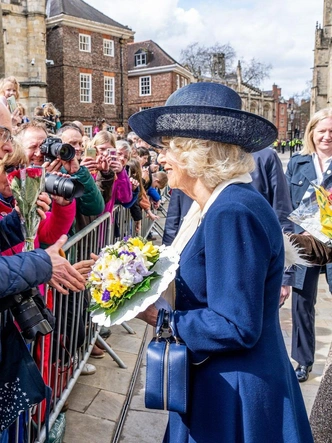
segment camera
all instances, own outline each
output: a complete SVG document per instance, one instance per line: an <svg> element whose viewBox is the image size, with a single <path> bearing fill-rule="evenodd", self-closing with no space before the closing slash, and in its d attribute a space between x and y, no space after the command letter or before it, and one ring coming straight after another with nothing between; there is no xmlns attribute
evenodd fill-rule
<svg viewBox="0 0 332 443"><path fill-rule="evenodd" d="M68 144L63 144L60 138L50 136L45 139L40 147L40 152L44 155L45 161L52 162L55 158L60 158L61 160L68 161L72 160L76 154L75 149L72 145Z"/></svg>
<svg viewBox="0 0 332 443"><path fill-rule="evenodd" d="M75 198L80 197L84 192L84 185L78 180L74 178L68 178L60 176L56 174L47 173L45 177L45 191L51 194L63 197L64 198L69 201L71 201Z"/></svg>
<svg viewBox="0 0 332 443"><path fill-rule="evenodd" d="M38 334L41 335L46 335L53 331L54 325L54 318L45 306L42 298L37 288L33 288L15 295L5 297L1 300L0 309L0 313L9 308L21 331L22 335L26 341L30 342L34 340ZM37 299L40 306L40 309L36 303Z"/></svg>

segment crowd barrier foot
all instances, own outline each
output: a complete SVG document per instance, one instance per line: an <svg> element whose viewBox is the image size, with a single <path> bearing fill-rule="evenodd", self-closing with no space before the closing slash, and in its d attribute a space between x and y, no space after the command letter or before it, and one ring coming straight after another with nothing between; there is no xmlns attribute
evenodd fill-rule
<svg viewBox="0 0 332 443"><path fill-rule="evenodd" d="M104 340L98 335L97 340L96 340L99 344L103 346L103 347L106 351L118 365L120 368L127 369L127 367L123 361L120 358Z"/></svg>
<svg viewBox="0 0 332 443"><path fill-rule="evenodd" d="M130 334L136 334L136 332L125 322L124 322L121 324L124 329Z"/></svg>

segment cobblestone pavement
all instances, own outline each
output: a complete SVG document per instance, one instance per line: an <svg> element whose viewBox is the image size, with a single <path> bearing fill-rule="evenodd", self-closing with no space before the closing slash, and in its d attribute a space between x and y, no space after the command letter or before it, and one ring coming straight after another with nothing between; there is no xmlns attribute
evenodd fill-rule
<svg viewBox="0 0 332 443"><path fill-rule="evenodd" d="M127 369L120 369L108 354L100 360L90 358L89 362L97 366L97 371L94 375L86 376L80 376L69 398L69 409L66 414L67 424L64 443L112 443L116 442L131 443L161 443L167 420L167 412L148 410L144 408L144 386L145 374L144 343L148 343L152 335L152 329L146 328L144 323L135 319L128 323L135 331L136 335L130 335L123 327L119 326L112 328L112 334L107 341L113 349L127 365ZM332 339L332 297L328 289L324 275L321 275L319 285L316 309L316 346L315 363L308 381L300 385L304 398L307 410L309 415L321 379L326 359ZM280 309L280 320L286 347L289 352L291 341L291 317L290 300ZM285 168L289 158L289 152L279 156Z"/></svg>

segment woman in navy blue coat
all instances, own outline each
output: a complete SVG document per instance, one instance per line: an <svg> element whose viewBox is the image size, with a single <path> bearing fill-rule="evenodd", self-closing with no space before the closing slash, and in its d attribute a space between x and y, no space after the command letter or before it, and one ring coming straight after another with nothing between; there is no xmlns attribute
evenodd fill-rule
<svg viewBox="0 0 332 443"><path fill-rule="evenodd" d="M167 173L170 187L181 189L195 201L178 234L184 242L176 282L175 321L180 336L187 345L191 356L189 407L186 414L171 412L164 442L173 443L257 443L312 443L312 436L299 386L285 347L279 323L279 295L284 265L284 253L282 235L279 223L270 204L252 187L250 174L255 164L250 152L263 149L276 138L275 126L260 117L241 111L241 100L237 93L223 85L196 83L180 89L171 96L164 107L141 112L131 117L130 126L146 142L164 147L159 159ZM153 305L138 317L155 326L158 312Z"/></svg>
<svg viewBox="0 0 332 443"><path fill-rule="evenodd" d="M293 208L297 208L309 187L311 182L316 180L320 183L332 174L332 111L329 107L316 112L308 123L304 137L303 148L299 155L292 156L287 166L286 177L288 182ZM291 357L298 362L296 374L300 382L305 382L308 378L314 362L315 346L315 309L318 281L321 269L319 266L310 267L300 266L295 268L292 296L292 346ZM330 291L332 291L332 264L326 264L326 275ZM295 233L303 233L303 228L295 224Z"/></svg>

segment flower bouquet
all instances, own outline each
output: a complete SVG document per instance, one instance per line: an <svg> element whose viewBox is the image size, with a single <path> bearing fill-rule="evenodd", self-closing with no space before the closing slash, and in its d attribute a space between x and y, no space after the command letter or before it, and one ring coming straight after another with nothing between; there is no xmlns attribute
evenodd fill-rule
<svg viewBox="0 0 332 443"><path fill-rule="evenodd" d="M39 195L44 189L45 185L45 175L44 168L40 167L21 167L7 175L7 178L17 205L19 207L22 225L22 229L25 240L23 251L26 252L34 249L34 241L40 221L40 217L37 212L37 207L36 203Z"/></svg>
<svg viewBox="0 0 332 443"><path fill-rule="evenodd" d="M300 204L288 217L292 221L302 227L306 231L328 246L332 246L332 177L329 177L320 184L315 181L311 182L309 187Z"/></svg>
<svg viewBox="0 0 332 443"><path fill-rule="evenodd" d="M175 277L175 272L178 267L179 257L171 247L159 247L140 237L124 238L124 239L112 245L104 247L101 251L98 259L92 268L88 280L92 301L90 307L92 321L101 325L109 326L127 321L135 317L138 313L143 311L150 305L156 301L167 288L169 284Z"/></svg>

